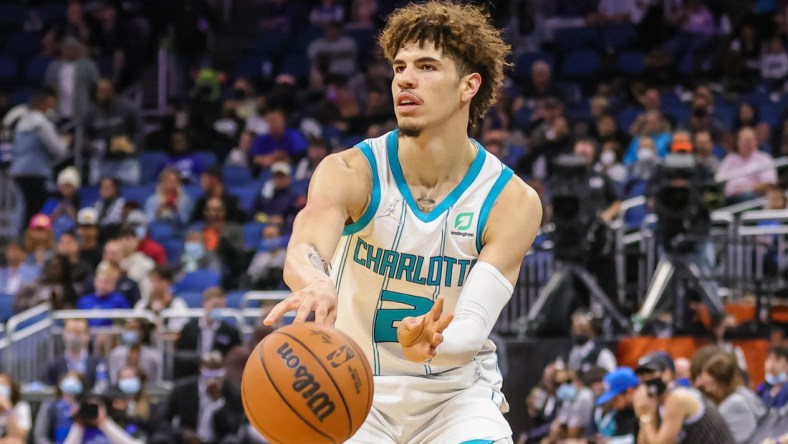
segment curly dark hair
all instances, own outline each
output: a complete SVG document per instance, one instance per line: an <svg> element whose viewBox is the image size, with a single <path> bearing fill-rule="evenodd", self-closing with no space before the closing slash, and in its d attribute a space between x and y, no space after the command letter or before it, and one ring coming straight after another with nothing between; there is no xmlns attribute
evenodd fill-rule
<svg viewBox="0 0 788 444"><path fill-rule="evenodd" d="M428 41L433 43L435 48L441 50L456 63L459 77L475 72L483 78L480 87L470 104L469 122L473 127L479 118L483 117L489 107L495 103L496 93L503 82L505 68L511 64L505 60L512 49L502 38L499 30L492 25L488 13L475 6L456 4L443 0L413 4L395 11L388 17L386 25L379 38L379 44L385 57L389 62L393 61L399 49L406 44L418 42L421 47Z"/></svg>

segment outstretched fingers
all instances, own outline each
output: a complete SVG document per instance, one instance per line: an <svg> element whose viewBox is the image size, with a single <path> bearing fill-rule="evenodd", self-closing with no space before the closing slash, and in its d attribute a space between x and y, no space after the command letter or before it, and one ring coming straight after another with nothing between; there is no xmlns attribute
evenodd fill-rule
<svg viewBox="0 0 788 444"><path fill-rule="evenodd" d="M298 307L299 302L291 298L287 298L276 305L269 313L263 321L264 325L272 325L278 320L286 313Z"/></svg>

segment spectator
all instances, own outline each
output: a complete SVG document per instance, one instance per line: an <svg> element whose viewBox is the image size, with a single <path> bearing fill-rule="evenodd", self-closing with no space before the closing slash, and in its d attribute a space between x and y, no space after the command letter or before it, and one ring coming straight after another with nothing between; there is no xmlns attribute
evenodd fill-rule
<svg viewBox="0 0 788 444"><path fill-rule="evenodd" d="M19 385L11 375L6 373L0 373L0 441L4 444L14 444L27 442L27 438L32 426L32 417L30 405L26 401L22 400L21 391Z"/></svg>
<svg viewBox="0 0 788 444"><path fill-rule="evenodd" d="M157 266L151 273L151 295L149 301L139 300L135 306L135 310L149 310L158 316L161 316L163 310L178 311L184 311L188 310L188 306L184 300L178 297L174 296L171 292L173 281L173 274L172 270L165 266ZM186 322L186 318L177 318L169 317L162 320L162 326L171 331L180 332Z"/></svg>
<svg viewBox="0 0 788 444"><path fill-rule="evenodd" d="M126 203L125 198L122 197L120 189L121 185L119 180L111 177L102 177L99 183L99 187L100 199L95 203L95 208L98 213L98 223L102 230L103 235L110 238L120 226L123 220L123 209Z"/></svg>
<svg viewBox="0 0 788 444"><path fill-rule="evenodd" d="M672 57L674 62L678 64L688 52L695 55L708 50L714 44L714 37L717 32L717 26L711 13L700 0L685 0L680 17L680 32L666 43L665 49Z"/></svg>
<svg viewBox="0 0 788 444"><path fill-rule="evenodd" d="M34 282L38 277L40 273L40 268L34 265L25 263L25 251L21 245L15 241L11 241L5 248L4 254L5 260L5 266L0 268L0 293L4 294L4 297L15 297L20 290L26 286Z"/></svg>
<svg viewBox="0 0 788 444"><path fill-rule="evenodd" d="M336 0L321 0L319 3L313 6L309 14L309 21L314 26L320 27L334 22L337 23L342 23L345 18L345 10L343 5L336 2Z"/></svg>
<svg viewBox="0 0 788 444"><path fill-rule="evenodd" d="M189 138L186 132L181 130L173 132L171 140L171 155L164 168L172 169L177 172L178 178L181 182L188 183L196 183L204 167L198 158L194 156L191 150Z"/></svg>
<svg viewBox="0 0 788 444"><path fill-rule="evenodd" d="M659 90L654 87L646 87L637 97L637 101L643 109L643 112L639 114L629 128L629 133L633 135L642 131L648 113L653 112L661 113L661 96Z"/></svg>
<svg viewBox="0 0 788 444"><path fill-rule="evenodd" d="M222 271L222 266L215 254L215 253L206 249L204 236L202 232L195 230L190 230L186 235L183 254L181 258L181 271L187 273L195 271L200 269L213 271L217 274L221 275Z"/></svg>
<svg viewBox="0 0 788 444"><path fill-rule="evenodd" d="M594 130L592 133L601 143L613 142L616 149L616 158L619 159L623 158L624 152L624 148L630 146L631 138L627 132L619 128L616 120L611 114L604 114L596 120Z"/></svg>
<svg viewBox="0 0 788 444"><path fill-rule="evenodd" d="M45 262L39 278L21 289L17 294L13 304L14 312L18 313L43 303L50 303L52 310L73 309L77 301L77 295L71 281L70 267L68 259L59 255L55 255Z"/></svg>
<svg viewBox="0 0 788 444"><path fill-rule="evenodd" d="M78 371L64 369L61 376L54 381L56 397L54 400L45 401L39 408L35 421L34 442L38 444L59 444L64 443L73 423L73 413L77 411L82 397L88 390L90 386L83 375Z"/></svg>
<svg viewBox="0 0 788 444"><path fill-rule="evenodd" d="M125 258L123 246L120 241L116 239L112 239L105 244L103 259L99 266L103 264L113 267L120 272L119 279L117 283L117 291L124 296L129 306L136 304L141 298L141 294L139 286L136 281L129 277L122 267L122 264Z"/></svg>
<svg viewBox="0 0 788 444"><path fill-rule="evenodd" d="M683 387L668 387L664 363L660 363L655 355L640 360L637 370L641 383L633 395L633 407L640 423L640 427L637 442L647 444L662 442L674 442L683 436L682 442L691 443L705 443L734 444L734 439L724 420L712 402L704 398L702 394L695 389Z"/></svg>
<svg viewBox="0 0 788 444"><path fill-rule="evenodd" d="M616 369L616 359L612 352L603 346L596 343L595 338L596 334L589 317L586 313L579 312L572 315L571 333L572 337L573 345L564 361L570 369L580 374L584 373L593 367L599 367L611 371Z"/></svg>
<svg viewBox="0 0 788 444"><path fill-rule="evenodd" d="M320 138L310 138L307 149L306 156L299 161L296 165L294 176L295 181L305 180L309 180L319 164L329 153L328 146L324 140Z"/></svg>
<svg viewBox="0 0 788 444"><path fill-rule="evenodd" d="M289 164L284 161L275 162L271 167L272 179L262 187L260 192L255 199L253 206L253 212L259 218L282 224L289 224L294 216L303 205L301 197L290 188L292 170Z"/></svg>
<svg viewBox="0 0 788 444"><path fill-rule="evenodd" d="M757 392L768 409L781 408L788 404L788 346L780 344L770 345L768 350L764 365L765 377L765 382L759 386Z"/></svg>
<svg viewBox="0 0 788 444"><path fill-rule="evenodd" d="M100 76L97 66L88 56L86 47L76 39L70 37L63 40L60 45L61 49L59 58L50 63L45 74L44 85L57 91L58 102L57 109L60 118L78 125L82 123L89 109L91 101L91 96Z"/></svg>
<svg viewBox="0 0 788 444"><path fill-rule="evenodd" d="M244 249L243 232L239 225L225 221L225 209L221 199L211 198L206 203L204 216L205 220L205 226L203 230L204 242L206 249L218 258L224 269L222 276L235 276L241 273L243 269L239 269Z"/></svg>
<svg viewBox="0 0 788 444"><path fill-rule="evenodd" d="M127 431L134 430L144 432L143 438L152 437L155 430L155 414L157 406L146 391L145 387L148 377L139 367L131 366L125 366L119 370L116 376L119 396L115 396L112 400L113 419Z"/></svg>
<svg viewBox="0 0 788 444"><path fill-rule="evenodd" d="M86 118L86 136L92 145L93 151L91 158L91 183L96 183L100 177L114 177L124 184L133 185L139 183L140 171L140 165L135 155L142 150L143 136L143 125L142 118L138 110L124 98L116 96L112 82L107 79L101 79L96 86L96 103L91 105Z"/></svg>
<svg viewBox="0 0 788 444"><path fill-rule="evenodd" d="M150 346L150 334L153 326L143 319L130 318L126 321L124 330L121 336L121 344L114 348L109 356L108 361L110 380L112 384L117 384L121 370L126 367L139 368L152 381L160 383L163 379L163 359L162 352Z"/></svg>
<svg viewBox="0 0 788 444"><path fill-rule="evenodd" d="M160 173L155 195L149 197L145 204L145 215L149 221L165 221L175 225L185 225L189 221L193 208L193 203L191 199L183 189L179 181L178 172L174 169L166 168Z"/></svg>
<svg viewBox="0 0 788 444"><path fill-rule="evenodd" d="M557 370L557 363L550 363L544 369L542 373L542 377L538 384L531 389L526 399L526 408L529 416L532 422L532 426L530 430L524 433L519 437L518 444L525 444L525 442L539 442L540 439L547 437L560 405L560 402L556 395L557 384L555 378Z"/></svg>
<svg viewBox="0 0 788 444"><path fill-rule="evenodd" d="M237 146L230 151L227 156L224 163L225 166L233 166L249 168L250 164L249 160L250 156L250 152L255 136L253 132L247 130L240 133Z"/></svg>
<svg viewBox="0 0 788 444"><path fill-rule="evenodd" d="M760 64L761 77L768 82L772 90L782 90L782 85L788 74L788 55L785 50L783 42L780 37L773 37L765 48L765 52L761 55Z"/></svg>
<svg viewBox="0 0 788 444"><path fill-rule="evenodd" d="M61 235L57 245L57 254L63 256L68 260L70 273L70 280L77 294L83 294L85 289L85 284L95 267L91 267L88 263L81 259L78 240L75 234L71 231L67 231Z"/></svg>
<svg viewBox="0 0 788 444"><path fill-rule="evenodd" d="M522 93L524 98L531 101L539 99L552 98L562 98L562 92L554 82L552 76L552 69L549 63L542 60L538 60L533 63L531 67L531 73L529 81L524 85Z"/></svg>
<svg viewBox="0 0 788 444"><path fill-rule="evenodd" d="M225 356L223 365L226 370L226 379L231 382L240 387L244 369L247 362L255 347L266 337L275 330L272 326L259 325L253 332L250 342L241 344L231 349Z"/></svg>
<svg viewBox="0 0 788 444"><path fill-rule="evenodd" d="M227 438L236 437L240 429L243 412L239 390L234 384L226 380L221 354L217 352L203 353L200 365L199 377L191 377L178 383L173 389L163 406L163 410L158 416L160 423L157 433L151 443L155 444L170 443L174 441L218 443ZM172 422L177 418L179 419L177 423Z"/></svg>
<svg viewBox="0 0 788 444"><path fill-rule="evenodd" d="M250 151L254 166L262 168L269 168L274 163L278 161L288 161L302 154L307 148L307 144L302 134L297 130L286 127L286 116L284 111L280 109L268 109L265 114L265 120L268 124L269 130L267 134L260 135L255 138L253 142Z"/></svg>
<svg viewBox="0 0 788 444"><path fill-rule="evenodd" d="M207 200L213 197L221 199L226 210L227 221L238 223L244 223L246 215L240 207L239 201L237 197L226 192L222 177L221 171L218 167L206 169L200 176L200 183L204 194L196 202L192 218L192 222L202 221L204 217L205 207Z"/></svg>
<svg viewBox="0 0 788 444"><path fill-rule="evenodd" d="M89 419L81 415L78 411L73 418L73 422L65 439L63 444L80 444L86 442L96 442L96 440L105 440L110 444L143 444L143 441L136 439L119 426L107 413L106 401L100 397L92 397L83 402L80 407L86 403L97 405L97 415L95 419Z"/></svg>
<svg viewBox="0 0 788 444"><path fill-rule="evenodd" d="M29 101L29 111L20 117L15 130L13 145L13 158L9 172L13 178L22 194L25 206L24 221L29 221L42 207L46 200L47 193L46 184L51 176L53 167L66 157L71 140L71 136L59 136L55 126L47 117L47 113L54 109L56 102L56 96L53 90L44 89L33 94Z"/></svg>
<svg viewBox="0 0 788 444"><path fill-rule="evenodd" d="M561 403L556 419L553 421L548 439L552 441L584 437L593 418L594 402L594 396L591 390L583 385L572 370L564 368L556 371L555 379L557 387L556 395Z"/></svg>
<svg viewBox="0 0 788 444"><path fill-rule="evenodd" d="M134 230L129 227L125 227L120 230L118 239L120 243L123 258L119 264L121 269L128 277L136 282L138 286L141 298L144 300L149 299L151 288L149 273L154 269L156 265L154 261L139 250L140 243Z"/></svg>
<svg viewBox="0 0 788 444"><path fill-rule="evenodd" d="M698 388L702 392L716 404L719 412L727 424L733 436L736 443L747 443L755 431L760 420L766 413L766 409L760 399L749 389L744 386L736 357L730 353L724 351L715 355L706 362L697 380Z"/></svg>
<svg viewBox="0 0 788 444"><path fill-rule="evenodd" d="M758 109L752 102L745 101L739 104L738 110L735 121L734 120L733 130L738 131L744 127L750 127L754 128L760 123Z"/></svg>
<svg viewBox="0 0 788 444"><path fill-rule="evenodd" d="M97 38L93 39L93 43L99 58L111 59L111 83L118 86L122 91L134 80L133 76L138 71L137 66L141 64L144 52L150 43L146 24L141 26L133 26L132 21L124 20L119 17L118 6L110 2L102 2L95 13L98 23L96 31Z"/></svg>
<svg viewBox="0 0 788 444"><path fill-rule="evenodd" d="M154 261L156 265L163 265L167 263L166 253L162 245L149 237L147 229L148 221L144 213L139 210L132 210L126 217L125 224L133 230L138 240L138 247L137 251L141 252Z"/></svg>
<svg viewBox="0 0 788 444"><path fill-rule="evenodd" d="M732 203L739 202L756 197L764 192L768 185L777 183L777 175L771 155L757 151L757 140L754 130L750 128L742 128L738 133L737 152L732 152L727 155L720 165L717 171L716 180L721 181L728 177L737 176L726 181L724 192L727 199ZM743 171L753 171L753 173L743 177L737 175Z"/></svg>
<svg viewBox="0 0 788 444"><path fill-rule="evenodd" d="M689 387L692 385L690 381L691 369L691 361L684 357L679 357L674 360L675 374L675 384L679 386Z"/></svg>
<svg viewBox="0 0 788 444"><path fill-rule="evenodd" d="M636 2L633 0L600 0L598 6L597 12L598 12L597 18L601 24L618 23L625 23L630 21L630 16L633 11Z"/></svg>
<svg viewBox="0 0 788 444"><path fill-rule="evenodd" d="M606 438L617 438L616 443L629 437L632 443L636 442L639 430L638 421L632 406L634 392L640 382L633 370L628 367L620 367L604 376L605 392L596 399L596 405L602 407L599 415L595 415L595 422L599 434ZM605 410L609 410L605 413L601 413Z"/></svg>
<svg viewBox="0 0 788 444"><path fill-rule="evenodd" d="M693 134L702 131L709 131L715 139L719 138L725 133L724 126L720 121L715 118L714 111L714 95L710 88L706 85L702 85L697 87L693 93L691 104L691 113L686 125L686 129Z"/></svg>
<svg viewBox="0 0 788 444"><path fill-rule="evenodd" d="M716 344L720 349L733 355L736 359L740 370L744 375L748 372L747 362L743 350L732 342L729 334L736 328L738 323L736 317L728 313L719 314L711 316L710 328Z"/></svg>
<svg viewBox="0 0 788 444"><path fill-rule="evenodd" d="M620 145L614 141L603 142L601 152L599 157L599 161L595 167L596 171L606 176L616 184L622 184L626 182L628 174L627 168L622 163L617 160L620 153Z"/></svg>
<svg viewBox="0 0 788 444"><path fill-rule="evenodd" d="M101 310L122 309L126 309L130 307L129 303L124 296L116 291L117 283L120 276L120 271L116 268L110 265L101 266L100 264L94 279L94 293L82 296L77 303L77 309L96 309ZM109 326L113 323L111 319L91 319L88 323L92 326Z"/></svg>
<svg viewBox="0 0 788 444"><path fill-rule="evenodd" d="M69 228L75 224L80 207L80 199L77 193L81 185L81 180L77 168L70 166L60 172L57 179L58 194L54 198L50 198L51 208L45 203L44 208L42 212L48 214L54 225L62 224L59 219L64 219Z"/></svg>
<svg viewBox="0 0 788 444"><path fill-rule="evenodd" d="M51 221L49 217L44 214L35 214L30 220L28 228L25 232L24 239L25 249L27 252L26 262L33 265L41 267L45 261L52 257L54 245L54 235L52 231Z"/></svg>
<svg viewBox="0 0 788 444"><path fill-rule="evenodd" d="M92 21L90 17L85 15L82 4L77 1L72 1L68 3L65 20L57 26L55 31L57 40L61 42L70 38L88 45L92 38L96 38L95 31L96 23Z"/></svg>
<svg viewBox="0 0 788 444"><path fill-rule="evenodd" d="M79 242L80 252L80 257L94 269L102 259L102 249L99 243L98 214L95 208L82 208L78 213L77 218L77 234Z"/></svg>
<svg viewBox="0 0 788 444"><path fill-rule="evenodd" d="M176 356L175 377L191 376L197 372L197 367L194 358L212 351L218 351L222 358L234 347L242 343L238 330L223 320L221 310L226 307L226 296L220 288L213 287L206 289L203 293L203 316L197 319L191 319L183 328L175 346L176 354L180 354L180 359Z"/></svg>
<svg viewBox="0 0 788 444"><path fill-rule="evenodd" d="M544 133L545 141L537 145L529 145L527 152L519 161L517 167L518 173L527 176L542 179L549 177L552 165L554 161L559 155L572 153L573 149L571 142L572 137L571 128L566 118L562 116L558 116ZM545 123L549 120L545 118ZM536 131L540 131L538 127Z"/></svg>
<svg viewBox="0 0 788 444"><path fill-rule="evenodd" d="M714 154L714 145L710 131L702 131L695 133L693 147L694 145L695 160L706 167L712 174L716 173L720 164L720 160Z"/></svg>
<svg viewBox="0 0 788 444"><path fill-rule="evenodd" d="M264 227L261 241L246 273L250 288L258 290L271 290L280 289L283 284L282 276L286 251L287 239L281 235L281 228L279 224L269 223Z"/></svg>
<svg viewBox="0 0 788 444"><path fill-rule="evenodd" d="M307 54L310 60L311 66L318 69L322 74L334 74L349 77L356 73L357 46L355 40L343 34L343 29L341 23L334 21L326 23L323 27L323 36L312 41L307 48Z"/></svg>
<svg viewBox="0 0 788 444"><path fill-rule="evenodd" d="M56 385L69 372L76 372L81 380L79 392L92 388L96 380L96 370L104 361L94 356L90 351L90 335L88 322L83 319L66 319L63 324L62 338L65 349L62 357L57 358L50 362L42 378L43 382L50 385Z"/></svg>
<svg viewBox="0 0 788 444"><path fill-rule="evenodd" d="M647 137L651 139L656 149L657 156L661 158L668 154L671 138L671 134L667 125L658 111L647 111L644 115L641 125L632 131L633 137L624 156L624 165L630 165L636 162L640 153L640 139Z"/></svg>

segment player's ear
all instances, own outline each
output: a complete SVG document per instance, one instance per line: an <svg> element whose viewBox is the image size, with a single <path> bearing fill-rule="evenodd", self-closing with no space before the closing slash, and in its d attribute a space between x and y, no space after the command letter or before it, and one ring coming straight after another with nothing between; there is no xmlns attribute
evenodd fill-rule
<svg viewBox="0 0 788 444"><path fill-rule="evenodd" d="M461 99L463 102L467 102L471 101L473 97L477 94L481 85L482 81L481 74L474 72L463 77L462 82L462 92Z"/></svg>

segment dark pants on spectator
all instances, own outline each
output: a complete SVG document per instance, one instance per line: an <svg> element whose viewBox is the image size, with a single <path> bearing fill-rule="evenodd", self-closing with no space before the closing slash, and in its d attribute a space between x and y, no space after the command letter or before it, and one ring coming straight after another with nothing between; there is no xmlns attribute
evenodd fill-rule
<svg viewBox="0 0 788 444"><path fill-rule="evenodd" d="M20 226L20 232L23 233L29 223L32 216L40 211L47 199L46 177L36 176L16 176L14 179L22 194L25 203L24 218Z"/></svg>

